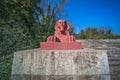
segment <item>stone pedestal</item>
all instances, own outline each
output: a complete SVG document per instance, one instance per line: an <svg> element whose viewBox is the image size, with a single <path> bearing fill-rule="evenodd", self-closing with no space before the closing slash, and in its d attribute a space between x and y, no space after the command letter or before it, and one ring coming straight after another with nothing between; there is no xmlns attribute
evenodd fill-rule
<svg viewBox="0 0 120 80"><path fill-rule="evenodd" d="M40 48L43 50L57 50L55 49L60 50L68 50L73 49L71 50L75 49L73 50L80 49L82 48L82 43L80 42L66 42L68 43L60 42L40 42Z"/></svg>
<svg viewBox="0 0 120 80"><path fill-rule="evenodd" d="M31 49L33 50L28 50L16 52L14 53L14 57L12 69L12 75L11 79L14 80L110 80L108 59L107 56L106 51L100 50L89 49L71 50L49 50Z"/></svg>

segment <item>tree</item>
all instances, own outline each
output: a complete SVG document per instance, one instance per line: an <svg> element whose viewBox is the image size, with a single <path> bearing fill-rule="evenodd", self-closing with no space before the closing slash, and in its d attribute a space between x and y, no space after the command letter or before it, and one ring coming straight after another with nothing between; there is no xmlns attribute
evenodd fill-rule
<svg viewBox="0 0 120 80"><path fill-rule="evenodd" d="M41 3L41 7L44 5L42 12L42 13L39 17L41 26L41 30L47 34L48 35L52 35L54 31L54 25L56 21L57 20L61 18L64 14L63 15L64 11L63 10L64 4L68 1L64 0L60 0L56 1L52 0L47 1L49 0L43 0Z"/></svg>
<svg viewBox="0 0 120 80"><path fill-rule="evenodd" d="M85 30L81 30L81 32L79 34L75 35L79 40L80 38L83 39L110 39L115 38L113 39L119 38L119 35L113 34L111 29L107 29L104 27L97 28L91 27L89 27Z"/></svg>
<svg viewBox="0 0 120 80"><path fill-rule="evenodd" d="M3 55L7 54L12 53L17 50L31 48L39 47L39 42L45 40L47 36L53 34L54 30L54 25L57 19L60 17L57 15L61 13L61 17L62 16L62 12L59 11L62 10L63 8L63 6L65 2L65 0L57 0L59 1L49 0L50 1L46 0L2 0L0 3L0 38L1 43L0 46L1 46L0 51L1 49L0 55ZM47 3L46 4L46 5L43 4L43 2ZM56 12L58 11L60 12L58 13ZM45 5L43 6L41 5Z"/></svg>
<svg viewBox="0 0 120 80"><path fill-rule="evenodd" d="M85 39L86 38L84 30L81 30L80 37L80 38Z"/></svg>

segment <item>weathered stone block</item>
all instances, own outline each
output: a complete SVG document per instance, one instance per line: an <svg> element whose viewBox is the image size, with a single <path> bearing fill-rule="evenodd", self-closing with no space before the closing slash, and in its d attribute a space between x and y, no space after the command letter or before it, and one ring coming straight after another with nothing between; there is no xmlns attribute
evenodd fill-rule
<svg viewBox="0 0 120 80"><path fill-rule="evenodd" d="M12 80L18 80L18 78L21 80L28 80L29 77L29 80L33 80L34 77L34 80L69 80L70 77L70 80L95 80L93 79L102 80L110 80L109 71L108 59L107 56L106 51L100 50L89 49L71 50L49 50L31 49L33 50L28 50L16 52L14 54L14 59L12 69ZM86 76L88 77L85 77Z"/></svg>

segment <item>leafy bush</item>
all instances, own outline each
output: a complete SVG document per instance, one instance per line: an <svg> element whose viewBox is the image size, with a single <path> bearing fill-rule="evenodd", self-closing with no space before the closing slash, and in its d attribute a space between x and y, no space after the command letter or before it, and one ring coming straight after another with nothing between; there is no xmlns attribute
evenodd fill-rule
<svg viewBox="0 0 120 80"><path fill-rule="evenodd" d="M13 59L13 55L6 55L8 56L4 56L0 57L0 80L9 80L11 75L12 63Z"/></svg>

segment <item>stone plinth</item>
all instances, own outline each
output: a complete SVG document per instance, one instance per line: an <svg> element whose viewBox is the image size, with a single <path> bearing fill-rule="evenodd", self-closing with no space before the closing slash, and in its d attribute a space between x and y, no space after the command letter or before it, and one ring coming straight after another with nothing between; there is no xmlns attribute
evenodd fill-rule
<svg viewBox="0 0 120 80"><path fill-rule="evenodd" d="M31 49L33 50L28 50L16 52L14 54L14 59L12 69L12 75L11 79L14 80L110 80L109 71L108 59L107 56L106 51L100 50L87 49L73 50L49 50Z"/></svg>
<svg viewBox="0 0 120 80"><path fill-rule="evenodd" d="M41 47L40 48L44 50L50 50L54 49L58 50L62 49L61 50L65 49L63 50L68 49L81 49L82 47L82 46L81 42L72 42L68 43L70 42L65 43L61 42L41 42L40 45Z"/></svg>

